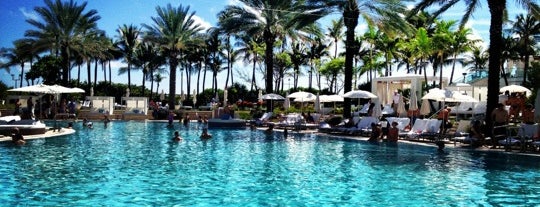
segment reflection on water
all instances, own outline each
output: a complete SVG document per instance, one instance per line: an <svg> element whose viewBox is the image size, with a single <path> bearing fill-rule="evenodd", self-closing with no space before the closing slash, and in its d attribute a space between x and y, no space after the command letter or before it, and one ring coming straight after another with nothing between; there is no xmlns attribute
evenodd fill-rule
<svg viewBox="0 0 540 207"><path fill-rule="evenodd" d="M0 185L4 193L0 195L0 202L9 206L18 205L42 205L57 206L67 203L78 206L150 205L155 206L169 205L236 206L242 205L273 206L313 206L328 205L351 206L379 206L383 203L388 206L497 206L539 204L540 198L537 193L540 187L539 158L516 155L448 149L440 154L435 147L418 146L400 143L396 145L381 143L376 145L361 141L349 141L320 136L290 132L286 138L280 131L268 136L260 131L242 130L208 130L214 137L206 141L199 140L202 127L194 123L188 128L177 125L173 128L165 127L166 123L136 122L112 122L105 129L98 121L93 129L82 128L76 124L77 133L70 136L30 141L26 146L18 147L5 143L0 143ZM184 140L179 143L171 141L172 135L177 129Z"/></svg>

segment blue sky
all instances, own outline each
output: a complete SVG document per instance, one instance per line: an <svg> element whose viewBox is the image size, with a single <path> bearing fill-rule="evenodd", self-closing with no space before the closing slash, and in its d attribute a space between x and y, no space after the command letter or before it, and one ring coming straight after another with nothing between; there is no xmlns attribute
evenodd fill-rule
<svg viewBox="0 0 540 207"><path fill-rule="evenodd" d="M207 27L216 25L216 16L226 5L235 3L235 0L186 0L180 1L160 0L89 0L87 6L87 10L94 9L98 11L98 15L102 17L98 22L98 27L106 32L109 37L117 38L117 34L116 29L123 24L133 24L139 26L143 23L152 24L151 17L156 15L155 8L158 6L165 6L169 3L174 6L182 5L186 6L190 6L190 11L196 11L197 20L202 26ZM34 11L34 7L39 6L44 6L44 2L40 0L0 0L0 30L2 33L0 36L0 47L12 48L14 40L24 37L24 31L33 28L24 20L28 18L38 18L38 16ZM474 31L475 37L484 39L486 46L488 41L489 21L489 14L487 5L483 5L475 14L468 24ZM444 19L450 19L459 20L463 14L463 5L451 9L451 10L444 15ZM127 82L127 74L118 76L114 69L123 65L125 63L119 62L113 63L113 81L118 82ZM10 87L14 84L9 75L5 70L0 70L0 79ZM140 85L141 75L136 72L132 76L132 83ZM515 9L514 5L509 4L510 8L510 17L512 18L522 10ZM320 23L323 28L328 27L330 18L338 18L338 16L323 19ZM11 73L19 74L20 68L18 67L11 67ZM226 73L222 73L218 82L220 86L224 84L223 77ZM357 29L360 32L366 28L365 24L360 23ZM244 68L244 64L240 63L235 65L236 68ZM168 80L164 80L160 86L168 86ZM262 79L258 77L259 85L263 85ZM86 74L82 74L83 80L86 80ZM180 85L176 89L180 94ZM80 4L85 1L75 0ZM168 87L161 87L167 91ZM234 81L240 81L236 77ZM27 71L29 67L24 68ZM97 80L101 80L99 76Z"/></svg>

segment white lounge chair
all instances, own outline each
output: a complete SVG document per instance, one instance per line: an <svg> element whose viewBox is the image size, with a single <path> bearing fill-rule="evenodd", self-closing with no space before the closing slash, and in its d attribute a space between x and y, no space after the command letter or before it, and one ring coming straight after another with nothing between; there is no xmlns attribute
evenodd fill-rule
<svg viewBox="0 0 540 207"><path fill-rule="evenodd" d="M273 114L273 112L267 112L265 113L259 118L255 120L254 120L253 124L258 125L256 126L261 126L267 123L272 116Z"/></svg>
<svg viewBox="0 0 540 207"><path fill-rule="evenodd" d="M378 124L379 123L379 119L374 117L365 117L361 118L356 127L356 128L346 131L350 134L359 134L365 136L371 131L371 124L374 123Z"/></svg>

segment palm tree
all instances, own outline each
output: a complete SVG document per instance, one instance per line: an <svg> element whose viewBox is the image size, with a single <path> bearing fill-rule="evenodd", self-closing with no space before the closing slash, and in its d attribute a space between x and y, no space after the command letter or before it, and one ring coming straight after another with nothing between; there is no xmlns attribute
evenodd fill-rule
<svg viewBox="0 0 540 207"><path fill-rule="evenodd" d="M452 66L451 75L450 77L449 84L452 84L454 75L456 61L458 60L457 55L460 54L470 51L472 46L480 41L481 40L471 40L468 38L472 33L472 29L468 28L460 27L457 31L453 32L452 39L452 44L450 48L451 55L453 56L452 61L453 59Z"/></svg>
<svg viewBox="0 0 540 207"><path fill-rule="evenodd" d="M129 25L124 24L118 28L117 32L119 33L119 38L116 44L117 48L121 51L127 64L128 82L128 89L132 90L131 89L131 66L134 60L134 54L136 49L140 43L139 38L141 32L139 28L133 25Z"/></svg>
<svg viewBox="0 0 540 207"><path fill-rule="evenodd" d="M451 20L452 21L437 21L434 34L432 38L433 48L434 55L436 56L434 63L434 76L436 76L436 66L439 66L439 88L442 89L443 85L443 79L442 75L443 71L443 67L445 60L449 55L450 47L453 43L452 42L452 34L451 30L453 26L454 26L456 22Z"/></svg>
<svg viewBox="0 0 540 207"><path fill-rule="evenodd" d="M533 36L540 34L540 21L535 17L531 14L525 15L521 14L516 17L517 21L514 25L513 31L519 36L520 53L523 59L524 64L523 83L525 85L528 70L530 62L530 56L534 53L536 42Z"/></svg>
<svg viewBox="0 0 540 207"><path fill-rule="evenodd" d="M391 34L395 32L403 31L407 30L409 25L405 23L404 19L400 15L405 13L405 6L402 1L394 0L374 0L368 1L346 0L315 0L319 6L326 8L336 8L342 12L345 26L346 26L346 38L345 43L346 47L345 56L344 83L344 92L348 92L352 90L353 62L355 53L359 50L359 45L355 44L355 31L360 15L368 22L379 25L379 29L386 33ZM344 101L344 117L351 117L351 99L346 98Z"/></svg>
<svg viewBox="0 0 540 207"><path fill-rule="evenodd" d="M502 60L501 63L507 62L509 60L519 60L519 48L518 41L514 38L510 36L506 36L504 37L503 38L503 49L501 57ZM501 73L505 82L505 85L509 85L507 76L504 68L504 64L499 65L501 69Z"/></svg>
<svg viewBox="0 0 540 207"><path fill-rule="evenodd" d="M477 70L484 69L487 65L489 57L488 53L480 46L472 46L471 49L471 53L473 54L469 54L465 56L466 58L464 62L464 66L468 66L470 67L465 67L469 70Z"/></svg>
<svg viewBox="0 0 540 207"><path fill-rule="evenodd" d="M491 15L490 24L490 34L489 61L488 84L488 96L486 114L487 114L486 119L487 129L491 129L493 126L493 122L492 117L488 115L494 110L498 102L499 88L499 68L501 64L502 50L503 52L502 29L504 15L506 8L506 0L486 0ZM439 14L446 11L447 9L460 2L459 0L454 0L450 1L444 0L421 0L411 12L412 15L432 5L436 4L440 5L440 9L435 13ZM465 0L467 6L461 22L461 26L465 24L471 16L474 11L480 7L481 1L471 1ZM515 2L526 8L538 8L534 0L516 0ZM492 134L491 130L485 130L487 136Z"/></svg>
<svg viewBox="0 0 540 207"><path fill-rule="evenodd" d="M85 11L87 3L85 2L79 5L72 0L68 2L45 0L45 7L36 7L34 10L39 14L40 18L43 22L33 19L26 19L27 22L36 28L36 30L27 30L24 35L35 40L34 46L36 50L50 49L52 54L59 54L62 58L62 77L64 84L68 85L69 72L71 68L70 62L72 58L71 54L74 54L84 49L83 47L79 47L89 31L97 30L97 21L101 18L97 14L96 10Z"/></svg>
<svg viewBox="0 0 540 207"><path fill-rule="evenodd" d="M333 39L335 48L334 53L334 58L337 58L338 41L342 39L343 37L343 31L344 23L343 18L338 19L340 20L332 20L331 25L332 26L327 28L329 32L328 35L329 37Z"/></svg>
<svg viewBox="0 0 540 207"><path fill-rule="evenodd" d="M25 63L30 62L33 58L33 54L32 43L30 40L22 39L23 40L18 40L14 42L15 48L3 49L2 57L7 59L7 62L0 65L0 68L5 68L9 73L9 67L14 66L18 66L21 68L19 80L21 81L19 87L21 87L24 79L24 75Z"/></svg>
<svg viewBox="0 0 540 207"><path fill-rule="evenodd" d="M201 30L200 25L195 23L194 16L196 12L189 12L189 6L184 8L181 4L178 8L173 8L170 3L165 7L156 7L157 17L152 17L154 25L150 26L145 24L143 25L147 30L146 38L152 42L156 43L163 51L167 57L169 64L170 77L169 82L169 105L173 110L175 106L176 82L176 71L178 64L178 57L185 48L187 43L192 36Z"/></svg>
<svg viewBox="0 0 540 207"><path fill-rule="evenodd" d="M260 59L259 52L260 54L263 48L261 45L261 39L259 38L247 35L241 35L238 37L238 41L234 45L239 48L237 50L241 55L242 53L243 61L246 63L251 62L253 65L252 70L251 87L251 91L258 90L257 86L256 85L256 66L260 61Z"/></svg>
<svg viewBox="0 0 540 207"><path fill-rule="evenodd" d="M254 36L261 34L266 47L265 52L266 76L266 93L273 93L274 61L274 45L276 38L288 31L301 29L321 18L325 11L322 9L315 9L309 8L304 5L305 1L291 0L240 0L241 5L229 5L221 12L219 16L227 17L220 20L219 25L228 33L246 33L247 35ZM267 110L272 109L268 104Z"/></svg>
<svg viewBox="0 0 540 207"><path fill-rule="evenodd" d="M312 88L312 82L313 72L315 72L318 74L320 63L321 58L328 55L328 45L325 45L321 38L317 37L310 41L309 48L307 52L307 54L309 61L310 66L309 73L309 85L308 87L310 91ZM318 80L318 89L321 90L320 80L320 76L316 75L319 77Z"/></svg>

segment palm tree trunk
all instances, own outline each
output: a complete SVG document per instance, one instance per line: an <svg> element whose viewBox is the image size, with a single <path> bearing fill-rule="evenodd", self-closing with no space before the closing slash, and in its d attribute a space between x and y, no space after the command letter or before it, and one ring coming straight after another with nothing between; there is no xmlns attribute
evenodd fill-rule
<svg viewBox="0 0 540 207"><path fill-rule="evenodd" d="M111 62L109 59L108 63L109 75L109 85L112 85L112 74L111 76L112 72L111 66Z"/></svg>
<svg viewBox="0 0 540 207"><path fill-rule="evenodd" d="M343 13L344 18L344 22L347 28L346 35L346 47L344 79L344 93L351 91L352 87L352 83L353 61L355 52L358 50L358 46L355 43L355 29L358 23L359 13L359 9L356 0L348 0L348 2ZM345 97L344 102L344 108L343 115L346 119L351 117L351 99Z"/></svg>
<svg viewBox="0 0 540 207"><path fill-rule="evenodd" d="M88 87L89 89L92 85L91 74L91 63L89 59L86 61L87 65L87 72L88 80L87 78L88 83Z"/></svg>
<svg viewBox="0 0 540 207"><path fill-rule="evenodd" d="M256 74L255 76L256 68L256 63L257 55L255 55L255 57L253 59L253 63L252 76L251 87L251 91L253 91L256 79Z"/></svg>
<svg viewBox="0 0 540 207"><path fill-rule="evenodd" d="M97 84L97 79L98 71L97 73L98 69L97 71L98 65L98 61L99 60L95 59L94 68L94 86L98 85Z"/></svg>
<svg viewBox="0 0 540 207"><path fill-rule="evenodd" d="M452 67L451 74L449 82L449 84L452 84L453 83L453 79L455 68L456 59L455 61L456 57L456 54L454 53L453 59L453 63Z"/></svg>
<svg viewBox="0 0 540 207"><path fill-rule="evenodd" d="M501 74L505 82L506 87L507 86L509 85L507 75L506 77L505 67L504 69L504 64L501 64ZM501 61L501 63L503 62L505 61Z"/></svg>
<svg viewBox="0 0 540 207"><path fill-rule="evenodd" d="M127 73L128 71L128 88L131 92L131 64L128 60Z"/></svg>
<svg viewBox="0 0 540 207"><path fill-rule="evenodd" d="M178 60L176 59L177 55L174 52L169 55L170 70L169 85L169 95L168 99L169 109L175 109L175 105L176 87L176 68L178 64Z"/></svg>
<svg viewBox="0 0 540 207"><path fill-rule="evenodd" d="M22 85L24 78L24 63L25 62L21 63L20 68L21 66L20 80L19 87L22 87L23 83Z"/></svg>
<svg viewBox="0 0 540 207"><path fill-rule="evenodd" d="M145 79L147 75L147 73L145 72L143 72L142 83L141 91L142 95L143 98L145 95L145 81L146 83Z"/></svg>
<svg viewBox="0 0 540 207"><path fill-rule="evenodd" d="M266 28L263 33L263 38L265 42L266 46L265 51L266 75L266 93L268 94L273 92L273 68L273 52L274 46L275 36L270 30L270 28ZM267 112L271 112L272 109L271 102L267 102Z"/></svg>
<svg viewBox="0 0 540 207"><path fill-rule="evenodd" d="M488 4L490 11L491 16L490 25L490 35L489 58L488 85L488 91L486 115L488 115L485 117L486 125L485 132L486 136L492 136L492 132L493 124L492 116L490 116L491 112L495 109L498 102L499 88L499 67L501 64L502 49L501 47L503 44L502 37L502 33L503 15L506 5L506 0L488 0Z"/></svg>
<svg viewBox="0 0 540 207"><path fill-rule="evenodd" d="M80 81L81 71L81 64L78 64L78 68L77 83L77 87L81 86L80 85Z"/></svg>

